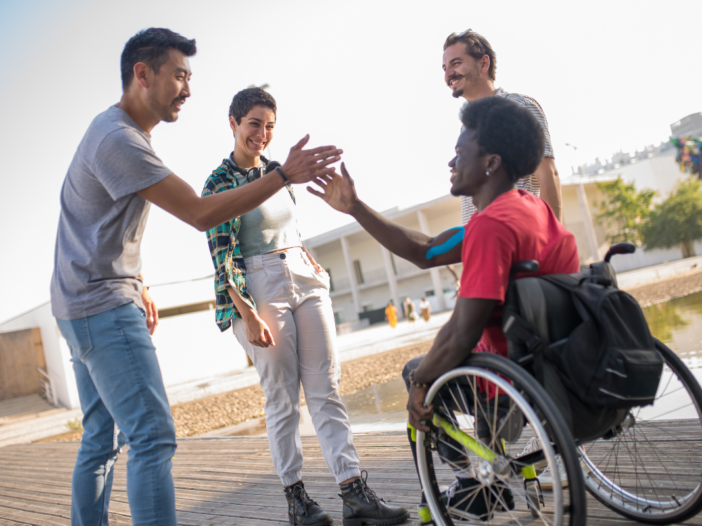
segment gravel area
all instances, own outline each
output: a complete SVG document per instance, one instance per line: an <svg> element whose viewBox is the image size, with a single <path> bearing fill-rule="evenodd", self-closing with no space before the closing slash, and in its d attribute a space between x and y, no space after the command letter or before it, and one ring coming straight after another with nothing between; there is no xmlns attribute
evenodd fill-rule
<svg viewBox="0 0 702 526"><path fill-rule="evenodd" d="M640 304L643 307L671 300L671 299L688 295L697 292L702 291L702 268L685 274L660 281L632 288L627 290Z"/></svg>
<svg viewBox="0 0 702 526"><path fill-rule="evenodd" d="M242 389L179 405L172 407L178 437L194 436L263 416L265 397L259 385ZM353 361L342 364L342 379L340 385L341 394L343 395L371 385L383 383L399 377L405 363L410 359L428 351L432 342L426 342L421 344L411 346ZM627 291L635 297L643 307L689 294L702 291L702 269L694 272L653 283L633 288ZM82 434L82 429L45 440L46 441L79 441Z"/></svg>

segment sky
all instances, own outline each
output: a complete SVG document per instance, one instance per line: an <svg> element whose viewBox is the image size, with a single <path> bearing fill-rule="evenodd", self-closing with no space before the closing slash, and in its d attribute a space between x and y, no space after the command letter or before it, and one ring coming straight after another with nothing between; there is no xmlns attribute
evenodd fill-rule
<svg viewBox="0 0 702 526"><path fill-rule="evenodd" d="M420 203L449 193L448 165L460 127L458 116L462 99L452 99L441 68L443 42L449 34L470 28L486 36L497 54L497 87L535 97L547 115L559 173L566 178L573 166L667 140L672 122L702 109L702 70L699 66L699 22L702 18L702 1L623 1L553 2L397 1L201 1L1 0L0 13L0 320L5 320L48 301L61 187L74 152L91 120L120 98L119 58L125 42L141 28L167 27L197 41L198 51L192 59L191 97L185 104L176 123L158 125L152 132L154 149L168 167L200 192L207 177L232 150L233 142L226 115L233 94L250 85L267 83L278 104L276 133L269 154L283 163L291 146L309 132L312 146L332 144L344 149L344 159L362 199L378 210ZM150 285L202 277L214 272L204 235L153 206L142 245L143 272ZM305 238L350 222L298 186L299 226Z"/></svg>

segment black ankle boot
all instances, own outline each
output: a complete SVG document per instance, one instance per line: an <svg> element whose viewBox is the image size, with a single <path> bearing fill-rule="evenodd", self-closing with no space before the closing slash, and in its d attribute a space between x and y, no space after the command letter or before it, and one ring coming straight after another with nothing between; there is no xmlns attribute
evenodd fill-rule
<svg viewBox="0 0 702 526"><path fill-rule="evenodd" d="M388 505L369 488L366 483L368 474L364 471L365 476L356 479L350 483L341 485L343 504L343 526L362 526L363 524L380 525L384 526L398 524L409 518L409 512L401 507Z"/></svg>
<svg viewBox="0 0 702 526"><path fill-rule="evenodd" d="M332 524L332 518L314 501L310 498L305 489L302 480L290 486L284 488L285 494L288 504L288 519L290 523L295 526L326 526Z"/></svg>

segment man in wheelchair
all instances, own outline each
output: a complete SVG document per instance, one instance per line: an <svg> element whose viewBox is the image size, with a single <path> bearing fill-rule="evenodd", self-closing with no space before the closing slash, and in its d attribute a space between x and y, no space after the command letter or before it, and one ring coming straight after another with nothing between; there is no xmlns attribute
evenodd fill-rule
<svg viewBox="0 0 702 526"><path fill-rule="evenodd" d="M411 360L402 372L410 390L408 405L410 432L417 428L428 432L426 422L432 419L433 407L425 408L424 403L428 387L438 377L463 363L473 349L507 356L507 341L502 331L502 310L513 264L526 260L536 260L539 264L539 274L573 273L579 271L579 259L574 236L561 225L547 204L542 200L515 188L517 181L535 170L543 155L543 133L537 121L524 109L498 98L487 98L472 103L463 110L461 117L464 128L458 139L455 158L450 161L452 194L471 196L479 211L466 226L462 250L463 270L459 294L453 315L437 336L428 354ZM465 463L470 461L456 450L453 454L449 451L440 456L449 458L459 478L455 484L464 489L479 483L467 475ZM471 501L468 513L480 516L489 507L480 495ZM478 413L476 417L479 439L488 439L488 429ZM503 496L508 506L513 502L506 487ZM410 435L410 441L414 452L415 446Z"/></svg>
<svg viewBox="0 0 702 526"><path fill-rule="evenodd" d="M339 211L352 214L378 241L391 251L424 268L455 262L460 256L463 266L460 290L452 317L440 331L429 353L409 361L403 373L410 392L408 406L410 435L417 428L428 431L422 421L430 421L433 409L423 407L428 386L442 374L462 364L473 350L507 355L507 343L501 329L502 309L513 263L525 260L537 260L540 274L571 273L579 271L579 259L574 236L561 225L550 208L543 200L516 188L519 179L533 173L543 158L544 140L542 127L529 111L505 99L490 96L465 106L460 115L464 128L458 138L455 157L449 163L451 174L451 194L471 196L478 209L467 225L461 239L461 229L452 229L432 238L390 222L357 199L352 179L342 163L342 174L317 183L323 191L311 191ZM476 481L464 477L469 459L446 451L453 467L464 479L457 481L465 487ZM487 503L474 498L466 512L472 515L484 513ZM478 435L482 438L488 431L482 420L477 418ZM414 453L415 445L410 436L410 442Z"/></svg>

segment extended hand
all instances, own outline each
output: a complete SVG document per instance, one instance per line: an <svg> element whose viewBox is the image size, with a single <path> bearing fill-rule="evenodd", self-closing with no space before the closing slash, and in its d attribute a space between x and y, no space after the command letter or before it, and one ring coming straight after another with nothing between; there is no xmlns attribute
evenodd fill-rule
<svg viewBox="0 0 702 526"><path fill-rule="evenodd" d="M309 135L307 135L291 148L289 156L285 162L281 167L281 169L292 184L303 184L325 175L333 174L334 170L328 166L340 160L343 151L333 146L324 146L308 150L302 150L309 140Z"/></svg>
<svg viewBox="0 0 702 526"><path fill-rule="evenodd" d="M275 344L270 330L266 323L254 312L245 319L247 338L249 342L256 346L263 347L268 347Z"/></svg>
<svg viewBox="0 0 702 526"><path fill-rule="evenodd" d="M144 305L145 309L146 321L147 327L151 335L153 335L159 320L158 315L158 310L155 304L148 291L148 287L143 287L142 292L142 301Z"/></svg>
<svg viewBox="0 0 702 526"><path fill-rule="evenodd" d="M353 180L346 169L345 164L342 162L341 167L342 176L335 172L331 175L325 175L317 178L313 181L322 189L322 192L310 187L307 188L309 192L321 198L334 209L343 213L350 214L358 200Z"/></svg>
<svg viewBox="0 0 702 526"><path fill-rule="evenodd" d="M425 432L429 431L429 428L420 422L428 422L432 420L433 406L426 408L424 406L425 398L426 400L427 389L411 386L407 405L407 409L409 413L409 423L417 429Z"/></svg>

